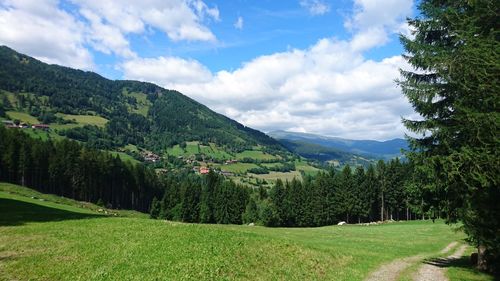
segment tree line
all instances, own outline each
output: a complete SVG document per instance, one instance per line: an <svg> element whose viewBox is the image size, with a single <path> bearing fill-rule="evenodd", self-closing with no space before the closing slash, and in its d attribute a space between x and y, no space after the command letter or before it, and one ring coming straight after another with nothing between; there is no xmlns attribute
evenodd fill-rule
<svg viewBox="0 0 500 281"><path fill-rule="evenodd" d="M411 165L395 159L387 163L382 161L365 169L361 167L352 168L347 165L340 171L323 172L314 177L306 176L304 180L279 181L271 188L263 186L252 188L236 184L212 171L206 176L199 176L188 170L159 176L152 168L123 161L118 157L107 152L88 147L81 143L66 139L55 141L35 139L19 130L0 127L0 180L19 184L44 192L95 203L101 202L111 208L133 209L144 212L151 212L151 217L188 222L232 224L257 223L269 226L322 226L344 221L350 223L392 219L415 219L430 210L428 199L413 182Z"/></svg>
<svg viewBox="0 0 500 281"><path fill-rule="evenodd" d="M332 225L342 221L349 223L371 222L381 220L406 220L424 218L435 218L440 216L439 209L433 209L428 201L430 197L425 193L416 188L411 163L404 162L394 159L387 163L380 161L375 165L371 165L366 169L359 166L354 169L347 165L340 171L333 169L327 172L322 172L313 177L307 175L302 182L296 179L284 182L278 180L272 188L267 192L254 191L246 208L244 217L252 218L267 226L277 226L300 227Z"/></svg>
<svg viewBox="0 0 500 281"><path fill-rule="evenodd" d="M93 203L101 202L109 208L133 209L144 212L148 211L153 197L162 194L161 182L154 171L141 165L134 165L129 162L124 162L120 158L109 153L88 147L78 142L66 139L58 141L44 141L32 138L20 130L12 129L7 129L2 126L0 130L0 181L4 181L22 185L44 192Z"/></svg>

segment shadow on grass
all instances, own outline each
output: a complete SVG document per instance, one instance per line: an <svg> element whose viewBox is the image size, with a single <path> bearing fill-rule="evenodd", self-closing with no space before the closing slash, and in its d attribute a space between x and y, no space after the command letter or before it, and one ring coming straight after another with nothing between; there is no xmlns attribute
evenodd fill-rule
<svg viewBox="0 0 500 281"><path fill-rule="evenodd" d="M70 220L92 218L102 218L107 216L96 214L88 214L59 209L27 202L4 198L0 198L0 226L10 226L21 225L28 222L42 222L55 221Z"/></svg>
<svg viewBox="0 0 500 281"><path fill-rule="evenodd" d="M444 268L457 268L465 270L473 274L485 274L489 275L495 279L493 280L500 280L498 276L491 275L491 273L483 272L477 269L471 264L470 259L470 258L466 256L463 256L459 258L439 258L429 259L425 261L424 262L424 263Z"/></svg>

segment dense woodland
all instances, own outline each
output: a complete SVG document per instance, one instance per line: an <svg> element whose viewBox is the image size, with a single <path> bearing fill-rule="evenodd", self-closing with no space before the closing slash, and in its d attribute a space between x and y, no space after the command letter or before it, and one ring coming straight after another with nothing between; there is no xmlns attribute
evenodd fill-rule
<svg viewBox="0 0 500 281"><path fill-rule="evenodd" d="M0 114L8 110L24 111L47 123L63 121L56 118L55 113L83 115L97 115L110 120L104 128L91 126L69 129L61 134L71 138L88 142L94 148L109 149L129 144L137 145L153 151L159 152L168 147L187 141L213 142L231 151L239 152L260 144L272 153L286 154L286 150L278 142L261 132L244 126L175 91L165 89L150 83L134 81L114 81L106 79L97 74L55 65L48 65L33 58L16 52L8 47L0 46L0 89L14 94L21 100L17 109L6 98L0 99ZM139 100L134 94L145 95L145 101ZM143 111L138 111L142 107Z"/></svg>
<svg viewBox="0 0 500 281"><path fill-rule="evenodd" d="M65 139L57 142L43 141L32 138L20 130L14 129L7 129L0 126L0 181L10 182L33 188L41 192L55 194L73 199L103 204L108 207L139 210L144 212L148 211L152 198L162 193L161 184L155 172L140 165L133 165L128 162L124 162L109 153L84 146L77 142Z"/></svg>
<svg viewBox="0 0 500 281"><path fill-rule="evenodd" d="M321 226L345 221L354 223L393 219L415 219L440 214L429 206L430 198L419 190L413 180L410 164L394 160L387 163L382 161L366 169L359 167L352 169L347 165L340 171L332 170L313 177L306 177L304 181L278 182L270 189L265 187L251 188L239 185L211 171L207 176L199 176L188 170L159 176L153 169L139 164L133 165L107 153L67 139L55 142L33 139L20 130L0 127L0 180L23 185L44 192L101 204L111 208L133 209L145 212L149 211L152 217L179 221L224 224L258 223L269 226Z"/></svg>

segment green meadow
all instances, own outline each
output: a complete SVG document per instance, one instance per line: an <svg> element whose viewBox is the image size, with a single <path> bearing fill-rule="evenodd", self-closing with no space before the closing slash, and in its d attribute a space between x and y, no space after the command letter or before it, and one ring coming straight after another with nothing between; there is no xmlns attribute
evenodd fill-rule
<svg viewBox="0 0 500 281"><path fill-rule="evenodd" d="M8 184L0 184L0 280L362 280L371 272L383 264L398 258L420 254L434 254L453 241L462 241L464 235L441 222L416 221L367 226L351 225L314 228L270 228L255 226L189 224L149 219L135 212L117 212L117 216L96 211L98 206L45 194ZM462 280L463 276L479 276L477 280L493 280L485 275L478 275L463 265L450 266L449 276L461 276L451 280Z"/></svg>

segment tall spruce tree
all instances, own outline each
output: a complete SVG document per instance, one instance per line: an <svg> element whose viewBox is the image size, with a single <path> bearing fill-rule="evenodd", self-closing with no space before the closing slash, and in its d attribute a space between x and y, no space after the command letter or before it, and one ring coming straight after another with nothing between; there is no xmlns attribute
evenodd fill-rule
<svg viewBox="0 0 500 281"><path fill-rule="evenodd" d="M405 57L415 70L402 72L403 79L399 83L414 109L422 116L422 120L404 120L405 127L423 137L410 139L413 152L409 154L416 164L428 167L436 182L435 191L446 204L450 223L460 219L471 242L477 246L479 254L478 267L482 269L491 268L500 264L500 186L500 142L499 138L500 110L500 54L500 27L500 0L422 0L419 6L421 15L408 21L414 31L412 36L402 36L401 39L406 51Z"/></svg>

